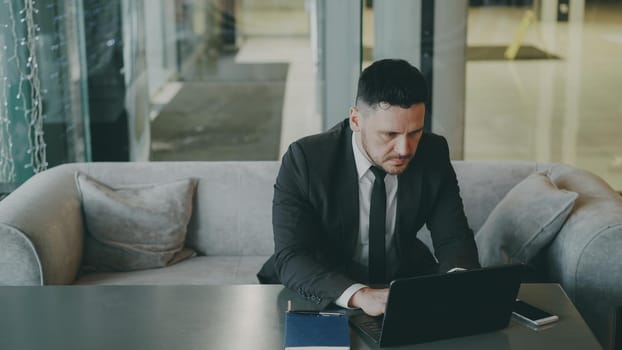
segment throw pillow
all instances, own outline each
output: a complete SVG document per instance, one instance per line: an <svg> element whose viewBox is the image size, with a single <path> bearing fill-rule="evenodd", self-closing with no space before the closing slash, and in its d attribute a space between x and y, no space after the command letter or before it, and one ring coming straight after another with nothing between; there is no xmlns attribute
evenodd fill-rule
<svg viewBox="0 0 622 350"><path fill-rule="evenodd" d="M192 211L193 196L197 181L193 179L183 179L167 183L131 186L116 188L110 187L80 172L76 172L76 183L80 194L86 230L83 264L87 270L106 271L128 271L161 267L176 263L195 254L192 250L184 248L187 227Z"/></svg>
<svg viewBox="0 0 622 350"><path fill-rule="evenodd" d="M512 188L493 210L475 237L479 254L480 262L482 267L514 263L529 263L543 247L547 245L556 236L572 209L578 194L574 192L558 189L546 173L534 173L529 176Z"/></svg>

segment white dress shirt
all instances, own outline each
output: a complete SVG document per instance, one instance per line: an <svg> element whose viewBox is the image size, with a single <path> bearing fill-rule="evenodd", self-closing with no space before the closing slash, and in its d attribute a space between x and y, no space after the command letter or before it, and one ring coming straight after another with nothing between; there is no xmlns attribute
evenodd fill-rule
<svg viewBox="0 0 622 350"><path fill-rule="evenodd" d="M353 134L352 141L352 145L358 178L359 198L359 227L357 243L354 255L354 261L363 266L368 266L369 256L369 221L371 198L371 194L375 177L370 168L373 164L359 148L355 140L357 134ZM387 174L384 179L387 194L386 233L385 239L386 249L387 269L395 268L397 266L396 261L394 234L396 222L397 197L398 179L397 175L391 174ZM351 296L366 285L356 283L345 290L335 302L339 306L347 308Z"/></svg>

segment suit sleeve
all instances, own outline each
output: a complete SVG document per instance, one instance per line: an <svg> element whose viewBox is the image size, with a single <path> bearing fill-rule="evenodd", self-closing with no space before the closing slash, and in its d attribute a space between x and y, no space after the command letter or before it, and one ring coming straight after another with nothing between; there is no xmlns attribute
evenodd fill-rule
<svg viewBox="0 0 622 350"><path fill-rule="evenodd" d="M273 224L275 247L274 262L276 273L282 283L308 300L318 304L333 301L346 289L355 282L340 272L338 266L334 266L324 254L322 236L320 219L310 200L309 187L309 172L304 153L299 145L293 143L283 158L282 163L275 185L273 204Z"/></svg>
<svg viewBox="0 0 622 350"><path fill-rule="evenodd" d="M448 145L445 139L441 138L441 147L436 159L438 170L434 176L439 176L441 180L431 213L427 221L427 225L430 230L436 257L439 262L439 272L446 272L456 267L470 269L479 267L478 255L473 233L468 224L459 190L456 174L450 162Z"/></svg>

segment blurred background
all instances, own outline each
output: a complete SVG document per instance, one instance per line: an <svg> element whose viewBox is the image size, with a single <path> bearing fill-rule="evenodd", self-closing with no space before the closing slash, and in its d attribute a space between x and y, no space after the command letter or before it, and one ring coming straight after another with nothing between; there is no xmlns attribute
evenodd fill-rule
<svg viewBox="0 0 622 350"><path fill-rule="evenodd" d="M445 1L417 0L6 0L0 2L0 192L8 193L32 175L60 163L91 161L237 160L278 160L292 140L327 129L346 117L355 97L358 74L374 60L390 57L404 58L421 69L432 89L425 127L448 138L453 159L482 160L521 160L564 163L587 169L604 178L617 191L622 188L622 0Z"/></svg>

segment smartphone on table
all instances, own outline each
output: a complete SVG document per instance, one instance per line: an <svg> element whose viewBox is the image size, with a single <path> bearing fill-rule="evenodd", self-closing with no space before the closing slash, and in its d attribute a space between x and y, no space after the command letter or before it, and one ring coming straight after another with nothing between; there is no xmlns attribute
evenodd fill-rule
<svg viewBox="0 0 622 350"><path fill-rule="evenodd" d="M545 311L521 300L517 299L514 305L513 311L513 315L521 320L526 322L531 325L535 327L541 326L555 322L559 320L558 316Z"/></svg>

